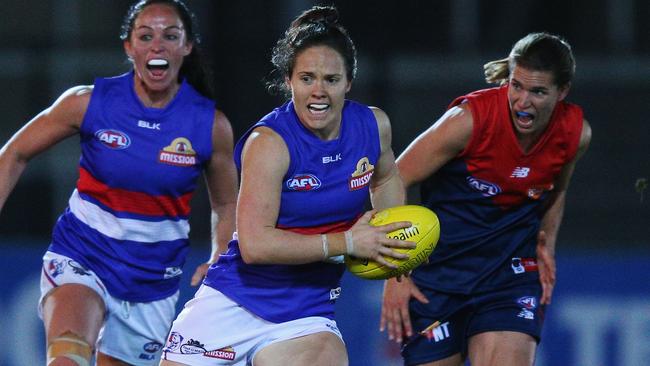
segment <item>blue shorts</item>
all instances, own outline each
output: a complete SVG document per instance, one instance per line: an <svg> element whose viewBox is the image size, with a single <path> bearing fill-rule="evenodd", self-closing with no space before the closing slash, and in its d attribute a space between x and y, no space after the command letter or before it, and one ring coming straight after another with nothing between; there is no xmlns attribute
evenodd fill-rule
<svg viewBox="0 0 650 366"><path fill-rule="evenodd" d="M458 353L466 355L468 340L472 335L492 331L511 331L524 333L533 336L539 344L544 316L544 307L538 303L542 293L541 285L537 283L479 294L471 295L451 294L432 291L421 290L429 300L429 304L424 304L412 298L410 305L410 313L415 335L405 342L401 352L406 365L417 365L443 359ZM436 321L440 322L439 326L422 334L418 334Z"/></svg>

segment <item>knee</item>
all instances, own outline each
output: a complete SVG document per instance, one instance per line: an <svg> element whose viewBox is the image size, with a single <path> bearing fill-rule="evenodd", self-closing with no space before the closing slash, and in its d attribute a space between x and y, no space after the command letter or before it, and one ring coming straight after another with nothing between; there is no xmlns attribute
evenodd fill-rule
<svg viewBox="0 0 650 366"><path fill-rule="evenodd" d="M90 366L90 362L93 352L93 347L81 337L71 332L68 331L50 340L47 349L47 366Z"/></svg>

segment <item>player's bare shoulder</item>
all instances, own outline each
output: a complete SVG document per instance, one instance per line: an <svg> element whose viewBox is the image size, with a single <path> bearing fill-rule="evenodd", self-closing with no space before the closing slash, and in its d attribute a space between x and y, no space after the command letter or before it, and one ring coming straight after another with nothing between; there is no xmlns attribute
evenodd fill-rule
<svg viewBox="0 0 650 366"><path fill-rule="evenodd" d="M377 107L373 106L369 106L369 108L373 113L377 122L380 132L380 134L383 130L387 130L386 129L390 131L390 121L388 115L381 109Z"/></svg>
<svg viewBox="0 0 650 366"><path fill-rule="evenodd" d="M371 106L369 108L373 113L377 122L378 129L380 137L382 144L382 152L385 148L390 146L392 138L391 126L389 118L387 114L381 109L377 107Z"/></svg>
<svg viewBox="0 0 650 366"><path fill-rule="evenodd" d="M94 86L90 85L78 85L70 88L61 94L61 96L54 102L53 107L58 107L62 106L66 108L72 108L72 109L81 107L85 110L90 100Z"/></svg>
<svg viewBox="0 0 650 366"><path fill-rule="evenodd" d="M68 89L45 111L52 119L57 120L76 128L80 127L89 104L93 89L93 85L80 85Z"/></svg>

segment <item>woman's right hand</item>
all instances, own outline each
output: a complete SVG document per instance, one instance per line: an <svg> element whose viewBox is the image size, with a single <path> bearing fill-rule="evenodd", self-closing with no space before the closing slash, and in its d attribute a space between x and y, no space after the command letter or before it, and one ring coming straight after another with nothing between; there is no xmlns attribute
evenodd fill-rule
<svg viewBox="0 0 650 366"><path fill-rule="evenodd" d="M416 243L387 237L386 234L398 229L410 227L411 223L407 221L396 222L378 226L372 226L369 222L377 210L372 210L367 212L355 223L350 230L352 237L352 246L347 254L359 258L369 259L375 261L391 268L398 268L395 264L389 262L383 257L390 257L398 259L407 259L409 255L397 252L393 248L415 248Z"/></svg>

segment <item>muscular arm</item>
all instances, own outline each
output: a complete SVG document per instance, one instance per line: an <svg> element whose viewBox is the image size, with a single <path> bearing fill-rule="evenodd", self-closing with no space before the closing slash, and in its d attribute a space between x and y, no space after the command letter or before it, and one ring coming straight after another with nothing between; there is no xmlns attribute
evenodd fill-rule
<svg viewBox="0 0 650 366"><path fill-rule="evenodd" d="M391 145L392 138L390 122L388 117L381 109L371 107L377 121L380 137L381 150L379 159L376 165L375 170L370 183L370 190L372 206L376 209L381 209L405 204L405 191L403 183L399 175L395 161L395 157Z"/></svg>
<svg viewBox="0 0 650 366"><path fill-rule="evenodd" d="M552 255L555 253L555 244L560 225L562 220L564 209L567 189L572 175L575 168L576 163L586 151L589 145L591 138L591 130L590 126L586 120L583 120L583 127L580 139L578 151L575 158L570 163L565 166L555 183L555 188L549 200L549 206L543 216L540 229L546 232L547 247Z"/></svg>
<svg viewBox="0 0 650 366"><path fill-rule="evenodd" d="M34 157L64 139L78 132L88 105L92 90L91 86L80 86L69 89L65 92L49 107L37 115L16 133L4 146L0 151L0 211L29 161Z"/></svg>
<svg viewBox="0 0 650 366"><path fill-rule="evenodd" d="M243 259L248 263L301 264L323 260L322 242L319 235L302 235L275 228L279 212L282 178L286 174L290 159L288 150L282 138L269 128L259 127L249 136L242 153L242 179L237 208L237 228L240 247ZM330 255L345 254L343 242L330 240Z"/></svg>
<svg viewBox="0 0 650 366"><path fill-rule="evenodd" d="M577 161L586 151L589 145L591 138L591 129L588 122L584 120L577 154L573 161L565 165L560 175L556 180L554 190L549 198L548 206L541 220L540 231L538 235L537 253L540 264L540 279L543 289L542 304L550 304L550 300L555 282L555 251L558 232L563 216L566 198L566 192Z"/></svg>
<svg viewBox="0 0 650 366"><path fill-rule="evenodd" d="M422 181L434 173L446 163L458 155L468 144L472 135L473 121L469 107L464 104L450 109L428 129L416 138L397 159L398 169L406 188Z"/></svg>
<svg viewBox="0 0 650 366"><path fill-rule="evenodd" d="M235 212L238 188L238 180L236 167L233 158L233 134L230 122L226 116L220 111L216 110L212 136L213 151L211 159L205 172L205 176L212 212L212 253L210 262L216 261L219 254L225 251L235 229Z"/></svg>
<svg viewBox="0 0 650 366"><path fill-rule="evenodd" d="M235 215L238 183L237 172L233 159L233 136L231 124L225 115L218 109L215 114L212 132L212 144L213 148L211 158L204 173L211 209L212 243L210 257L207 262L199 265L196 269L191 279L192 287L200 284L207 272L210 265L218 260L220 254L227 250L227 245L235 229Z"/></svg>

